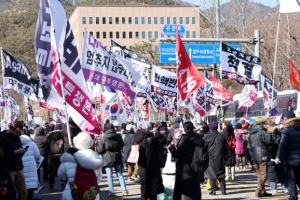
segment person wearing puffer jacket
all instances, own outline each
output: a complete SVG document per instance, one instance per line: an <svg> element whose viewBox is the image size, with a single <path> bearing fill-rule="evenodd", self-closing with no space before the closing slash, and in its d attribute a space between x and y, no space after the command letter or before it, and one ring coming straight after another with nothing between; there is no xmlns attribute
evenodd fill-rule
<svg viewBox="0 0 300 200"><path fill-rule="evenodd" d="M21 135L20 137L23 149L24 148L28 146L27 152L23 155L22 160L24 166L24 170L23 168L25 178L27 193L27 200L32 200L33 198L34 190L38 189L39 185L37 170L36 159L38 159L40 155L40 154L39 150L37 146L28 135Z"/></svg>
<svg viewBox="0 0 300 200"><path fill-rule="evenodd" d="M81 167L86 168L84 169L94 170L96 175L98 184L101 182L102 177L102 173L103 159L101 155L99 155L90 148L94 142L89 134L85 132L82 132L73 138L74 147L69 148L68 151L63 154L60 158L61 165L59 166L58 173L58 177L63 180L68 180L62 195L62 200L73 200L71 192L70 184L74 182L76 171L77 163L79 163ZM98 195L97 193L96 200L100 199L99 193Z"/></svg>
<svg viewBox="0 0 300 200"><path fill-rule="evenodd" d="M239 123L238 122L235 126L234 135L235 133L236 143L235 153L236 155L236 170L243 169L245 169L246 165L245 148L244 143L243 145L243 141L245 138L244 132L245 133L247 132L242 129L242 125ZM240 157L242 161L242 168L239 167L239 161Z"/></svg>
<svg viewBox="0 0 300 200"><path fill-rule="evenodd" d="M46 152L45 154L45 149L46 139L47 141L46 136L44 128L40 127L38 127L34 130L34 134L35 136L33 140L37 146L39 150L40 154L40 155L44 157L44 159L42 163L43 171L43 181L46 182L48 181L48 156ZM38 174L39 180L40 182L40 167L38 170Z"/></svg>

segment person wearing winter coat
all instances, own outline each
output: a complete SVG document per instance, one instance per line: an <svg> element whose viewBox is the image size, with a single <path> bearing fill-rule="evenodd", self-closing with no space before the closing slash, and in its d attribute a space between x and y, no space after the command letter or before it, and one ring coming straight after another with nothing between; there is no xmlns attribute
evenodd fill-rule
<svg viewBox="0 0 300 200"><path fill-rule="evenodd" d="M166 143L165 137L161 136L154 138L153 133L143 129L139 129L136 133L134 138L136 143L141 145L140 146L138 162L139 173L141 186L140 185L141 196L141 200L157 200L157 195L164 192L164 188L161 175L160 166L156 149L156 147L163 147Z"/></svg>
<svg viewBox="0 0 300 200"><path fill-rule="evenodd" d="M24 171L25 180L27 192L27 200L32 200L33 198L34 190L37 190L39 186L37 171L36 159L38 159L40 155L40 154L39 150L37 146L28 135L21 135L20 137L23 148L27 147L28 145L27 152L23 155L22 160L24 167L23 171Z"/></svg>
<svg viewBox="0 0 300 200"><path fill-rule="evenodd" d="M97 149L98 153L102 155L104 160L104 164L103 166L106 170L109 189L108 197L113 197L114 195L114 190L113 179L112 168L114 168L117 174L119 181L120 184L123 191L123 196L128 196L129 193L128 193L123 175L122 174L121 166L122 164L122 156L121 151L124 145L121 135L116 133L115 129L113 124L109 123L106 123L104 129L105 133L103 138L97 146Z"/></svg>
<svg viewBox="0 0 300 200"><path fill-rule="evenodd" d="M1 183L0 190L0 200L16 200L16 192L15 187L11 179L9 171L6 169L4 161L4 155L2 150L0 146L0 185Z"/></svg>
<svg viewBox="0 0 300 200"><path fill-rule="evenodd" d="M256 125L252 127L251 131L248 133L250 134L248 140L248 149L254 163L254 167L256 172L258 176L258 183L256 191L255 196L259 197L272 196L272 194L266 192L265 187L265 183L267 179L268 166L267 162L270 161L269 145L272 145L275 141L275 136L266 132L264 127L265 121L265 119L261 118L257 118L256 121Z"/></svg>
<svg viewBox="0 0 300 200"><path fill-rule="evenodd" d="M74 137L82 131L78 126L72 119L70 116L69 121L69 125L70 131L71 139L72 141ZM67 125L65 123L63 126L62 124L61 133L62 137L63 135L64 141L64 152L66 152L70 147L68 135L67 129Z"/></svg>
<svg viewBox="0 0 300 200"><path fill-rule="evenodd" d="M300 145L300 119L296 117L294 111L289 111L284 114L284 122L283 126L284 128L281 133L282 137L279 146L277 154L275 161L275 164L284 163L286 170L286 177L288 185L288 190L290 195L289 199L291 200L298 199L297 192L297 186L300 187Z"/></svg>
<svg viewBox="0 0 300 200"><path fill-rule="evenodd" d="M174 121L173 127L169 130L168 136L167 139L167 143L169 144L173 141L174 135L174 131L175 129L179 129L180 127L181 120L180 116L177 116Z"/></svg>
<svg viewBox="0 0 300 200"><path fill-rule="evenodd" d="M35 136L33 141L34 141L38 148L40 153L40 155L44 157L44 159L41 165L43 169L43 181L46 182L48 181L48 155L45 153L46 139L47 141L44 129L42 127L38 127L34 130L34 134ZM38 172L38 177L40 182L40 167L37 172Z"/></svg>
<svg viewBox="0 0 300 200"><path fill-rule="evenodd" d="M216 195L216 189L215 180L218 179L220 184L220 189L223 195L226 195L225 174L225 165L227 158L227 150L228 152L227 143L225 137L217 132L218 127L218 123L215 121L211 121L209 125L210 133L204 138L207 146L208 146L209 156L209 165L206 171L208 179L210 179L211 188L210 195Z"/></svg>
<svg viewBox="0 0 300 200"><path fill-rule="evenodd" d="M235 178L235 168L236 160L235 149L229 149L229 147L228 146L227 160L225 164L225 170L226 176L225 180L234 180ZM234 131L230 122L231 121L224 121L222 127L223 128L221 133L220 134L224 135L226 142L229 136L235 137L234 135Z"/></svg>
<svg viewBox="0 0 300 200"><path fill-rule="evenodd" d="M241 169L245 169L246 165L245 148L244 144L243 143L244 138L245 140L245 135L243 135L247 132L242 129L242 125L239 123L238 122L235 126L234 135L235 133L236 143L235 153L236 155L236 170ZM242 161L242 168L239 167L239 162L240 158Z"/></svg>
<svg viewBox="0 0 300 200"><path fill-rule="evenodd" d="M127 133L124 139L124 146L123 150L124 156L124 163L126 163L128 172L128 180L133 181L138 179L137 174L138 176L138 168L134 166L136 165L133 163L128 163L127 161L129 157L131 150L131 146L135 144L134 140L134 136L136 131L136 126L134 125L128 124L126 127L126 131Z"/></svg>
<svg viewBox="0 0 300 200"><path fill-rule="evenodd" d="M193 127L194 127L192 122L188 121L183 124L184 131L178 144L172 143L169 148L169 150L174 158L176 158L179 160L176 163L176 174L174 190L174 200L201 200L201 191L200 186L201 178L203 177L202 172L195 172L191 167L191 163L192 163L195 145L200 145L198 146L202 147L206 144L201 135L197 134L193 131Z"/></svg>
<svg viewBox="0 0 300 200"><path fill-rule="evenodd" d="M94 151L91 148L94 142L90 135L86 132L82 132L76 135L73 139L74 147L69 148L67 152L63 153L63 154L60 158L61 163L58 169L58 173L57 174L59 178L63 180L67 180L65 188L62 195L62 200L73 200L71 192L70 184L74 183L76 171L77 164L86 169L94 170L96 175L98 184L101 182L102 177L102 173L103 159L101 155L100 156ZM99 194L96 195L96 200L100 199Z"/></svg>

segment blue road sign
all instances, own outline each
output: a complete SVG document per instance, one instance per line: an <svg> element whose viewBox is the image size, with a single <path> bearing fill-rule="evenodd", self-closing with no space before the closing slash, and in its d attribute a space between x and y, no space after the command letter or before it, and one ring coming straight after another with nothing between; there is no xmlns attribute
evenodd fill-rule
<svg viewBox="0 0 300 200"><path fill-rule="evenodd" d="M176 36L176 25L178 28L178 32L180 36L182 36L186 33L187 29L182 25L178 24L179 25L173 24L168 24L164 25L161 29L161 33L165 35L167 37L172 36Z"/></svg>
<svg viewBox="0 0 300 200"><path fill-rule="evenodd" d="M220 44L184 44L186 50L193 64L220 64ZM172 43L160 43L160 63L163 64L176 64L176 44ZM238 50L241 50L241 45L239 44L230 44L228 45Z"/></svg>

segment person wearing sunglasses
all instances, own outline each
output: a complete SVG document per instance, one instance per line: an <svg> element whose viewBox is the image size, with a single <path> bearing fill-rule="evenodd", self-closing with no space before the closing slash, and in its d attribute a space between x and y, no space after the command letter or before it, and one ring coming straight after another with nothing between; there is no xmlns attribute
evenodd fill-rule
<svg viewBox="0 0 300 200"><path fill-rule="evenodd" d="M2 149L4 156L4 162L6 167L10 174L12 181L17 189L18 195L19 200L26 200L27 198L27 193L25 179L23 169L22 157L27 150L23 148L22 149L22 144L20 139L20 135L23 129L23 124L19 121L15 121L10 125L8 130L5 130L0 133L0 146Z"/></svg>

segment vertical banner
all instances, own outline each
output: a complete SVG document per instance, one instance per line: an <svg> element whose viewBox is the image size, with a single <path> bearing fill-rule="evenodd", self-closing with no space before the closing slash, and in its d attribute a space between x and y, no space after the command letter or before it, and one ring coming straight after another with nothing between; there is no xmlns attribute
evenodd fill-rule
<svg viewBox="0 0 300 200"><path fill-rule="evenodd" d="M28 124L28 129L33 128L34 128L35 124L34 119L34 112L31 104L27 96L26 98L24 95L24 104L27 111L28 117L27 116Z"/></svg>
<svg viewBox="0 0 300 200"><path fill-rule="evenodd" d="M254 105L256 104L257 100L257 95L258 97L257 90L257 89L255 85L245 85L240 95L239 104L239 105L238 109L242 109L249 108Z"/></svg>
<svg viewBox="0 0 300 200"><path fill-rule="evenodd" d="M273 84L271 78L270 80L262 70L261 73L261 85L263 93L264 101L264 109L267 110L273 109L272 108L272 104L274 107L274 103L277 97L277 89L275 84L273 89Z"/></svg>

